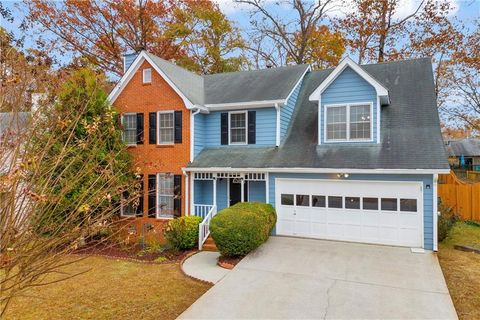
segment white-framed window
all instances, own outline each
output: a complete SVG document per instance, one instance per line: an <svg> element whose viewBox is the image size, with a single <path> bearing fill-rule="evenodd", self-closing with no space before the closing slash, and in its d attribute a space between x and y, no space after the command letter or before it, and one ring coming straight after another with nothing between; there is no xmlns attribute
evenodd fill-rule
<svg viewBox="0 0 480 320"><path fill-rule="evenodd" d="M174 128L175 124L174 117L174 111L159 111L158 114L158 144L174 144Z"/></svg>
<svg viewBox="0 0 480 320"><path fill-rule="evenodd" d="M329 142L342 141L372 141L372 121L373 105L370 101L366 103L347 104L337 105L325 105L325 141Z"/></svg>
<svg viewBox="0 0 480 320"><path fill-rule="evenodd" d="M126 113L122 115L123 137L124 142L128 145L136 145L137 141L137 114L135 113Z"/></svg>
<svg viewBox="0 0 480 320"><path fill-rule="evenodd" d="M237 111L229 113L229 144L247 144L247 131L248 115L247 111Z"/></svg>
<svg viewBox="0 0 480 320"><path fill-rule="evenodd" d="M137 213L136 210L136 208L132 202L133 201L127 202L127 200L122 199L122 201L120 211L120 215L123 217L135 217Z"/></svg>
<svg viewBox="0 0 480 320"><path fill-rule="evenodd" d="M146 84L151 83L152 81L152 72L150 68L145 68L147 69L143 69L143 83Z"/></svg>
<svg viewBox="0 0 480 320"><path fill-rule="evenodd" d="M158 197L157 202L157 217L160 218L166 218L164 217L170 218L174 216L174 175L170 173L159 173L157 180L158 185L157 192Z"/></svg>

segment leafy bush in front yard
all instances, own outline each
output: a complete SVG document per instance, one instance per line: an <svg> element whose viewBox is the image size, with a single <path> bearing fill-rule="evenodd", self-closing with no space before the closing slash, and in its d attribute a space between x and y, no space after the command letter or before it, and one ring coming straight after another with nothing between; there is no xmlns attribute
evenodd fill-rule
<svg viewBox="0 0 480 320"><path fill-rule="evenodd" d="M201 217L195 216L185 216L169 221L165 228L165 237L168 242L172 245L172 247L178 250L185 250L193 248L198 242L199 230L199 225L202 221Z"/></svg>
<svg viewBox="0 0 480 320"><path fill-rule="evenodd" d="M448 233L455 223L459 220L458 216L456 216L451 208L448 208L441 204L440 203L439 208L440 213L438 217L438 228L437 232L438 236L438 241L440 242L442 241L447 237Z"/></svg>
<svg viewBox="0 0 480 320"><path fill-rule="evenodd" d="M258 247L267 240L276 222L276 216L275 209L269 204L254 202L248 202L244 203L239 203L229 208L224 209L217 214L212 220L210 226L211 235L222 256L229 257L244 256Z"/></svg>

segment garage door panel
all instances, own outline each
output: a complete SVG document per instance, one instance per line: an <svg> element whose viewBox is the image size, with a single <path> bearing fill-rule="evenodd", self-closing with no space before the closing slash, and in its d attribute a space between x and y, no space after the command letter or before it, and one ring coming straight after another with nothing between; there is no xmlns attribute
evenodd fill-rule
<svg viewBox="0 0 480 320"><path fill-rule="evenodd" d="M421 247L423 243L423 197L421 187L421 183L354 181L320 180L299 180L277 179L275 185L278 217L277 230L278 234L318 238L407 246ZM288 205L281 205L280 198L282 193L294 195L295 203ZM336 205L341 204L342 208L329 208L329 196L334 200ZM384 205L388 205L395 211L383 210L381 198L393 200L383 201ZM341 197L341 201L333 197Z"/></svg>

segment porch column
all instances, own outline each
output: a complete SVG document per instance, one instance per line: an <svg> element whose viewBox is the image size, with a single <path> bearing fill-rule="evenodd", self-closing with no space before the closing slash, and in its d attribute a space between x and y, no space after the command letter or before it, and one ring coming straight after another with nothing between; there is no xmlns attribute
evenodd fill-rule
<svg viewBox="0 0 480 320"><path fill-rule="evenodd" d="M268 171L265 175L265 184L266 192L265 197L266 203L270 203L269 200L269 174Z"/></svg>
<svg viewBox="0 0 480 320"><path fill-rule="evenodd" d="M191 211L189 211L189 174L185 172L184 171L185 181L185 215L191 215Z"/></svg>
<svg viewBox="0 0 480 320"><path fill-rule="evenodd" d="M241 202L244 202L244 177L242 177L241 180Z"/></svg>
<svg viewBox="0 0 480 320"><path fill-rule="evenodd" d="M194 177L194 173L192 171L190 174L191 178L190 189L190 213L191 215L195 215L194 208L194 181L195 181Z"/></svg>
<svg viewBox="0 0 480 320"><path fill-rule="evenodd" d="M213 205L216 206L217 204L217 179L215 175L213 178Z"/></svg>

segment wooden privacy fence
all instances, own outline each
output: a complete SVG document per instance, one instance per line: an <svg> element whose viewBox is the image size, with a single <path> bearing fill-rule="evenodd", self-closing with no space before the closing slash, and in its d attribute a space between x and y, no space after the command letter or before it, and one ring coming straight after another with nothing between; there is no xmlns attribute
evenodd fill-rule
<svg viewBox="0 0 480 320"><path fill-rule="evenodd" d="M473 220L480 221L480 182L472 183L464 182L457 178L455 174L452 172L447 175L439 175L438 186L438 195L441 199L443 205L447 207L452 208L455 213L465 220Z"/></svg>

